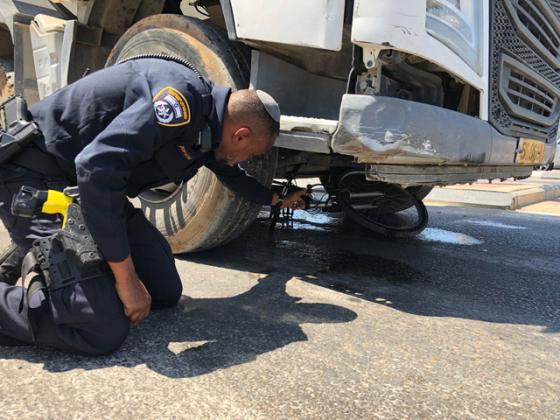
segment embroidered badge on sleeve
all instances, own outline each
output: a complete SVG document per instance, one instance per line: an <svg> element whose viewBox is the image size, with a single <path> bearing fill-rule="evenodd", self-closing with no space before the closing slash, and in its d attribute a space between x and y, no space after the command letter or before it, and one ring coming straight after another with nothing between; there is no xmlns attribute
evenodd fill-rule
<svg viewBox="0 0 560 420"><path fill-rule="evenodd" d="M153 98L153 104L155 113L159 124L165 126L179 126L188 124L191 118L191 114L189 104L185 97L175 88L168 86L159 91Z"/></svg>

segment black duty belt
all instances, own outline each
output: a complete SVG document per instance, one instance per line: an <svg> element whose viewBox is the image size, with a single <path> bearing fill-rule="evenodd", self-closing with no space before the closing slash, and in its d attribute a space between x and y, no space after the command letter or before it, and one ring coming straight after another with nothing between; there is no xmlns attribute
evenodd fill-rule
<svg viewBox="0 0 560 420"><path fill-rule="evenodd" d="M33 144L25 148L11 159L9 163L17 165L49 177L66 177L65 173L58 164L54 156L41 150Z"/></svg>

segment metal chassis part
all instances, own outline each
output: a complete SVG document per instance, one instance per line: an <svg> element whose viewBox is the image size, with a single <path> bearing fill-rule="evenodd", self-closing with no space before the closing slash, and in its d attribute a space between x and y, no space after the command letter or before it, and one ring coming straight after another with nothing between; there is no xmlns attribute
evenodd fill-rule
<svg viewBox="0 0 560 420"><path fill-rule="evenodd" d="M366 176L368 180L399 184L400 186L423 185L432 186L474 182L478 179L497 179L504 180L510 178L525 178L530 176L532 171L532 166L438 166L417 166L395 165L368 165L366 171Z"/></svg>

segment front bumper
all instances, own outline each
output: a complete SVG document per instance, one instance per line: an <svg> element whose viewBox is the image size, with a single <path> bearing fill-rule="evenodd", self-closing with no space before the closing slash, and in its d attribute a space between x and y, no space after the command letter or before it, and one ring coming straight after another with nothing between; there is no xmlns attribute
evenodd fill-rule
<svg viewBox="0 0 560 420"><path fill-rule="evenodd" d="M331 140L331 148L336 153L353 156L360 163L396 165L420 165L479 166L483 165L500 166L514 166L519 139L502 135L491 126L488 122L453 111L435 106L388 97L345 94L342 100L340 111L339 125ZM553 144L545 144L545 161L550 159L554 152Z"/></svg>

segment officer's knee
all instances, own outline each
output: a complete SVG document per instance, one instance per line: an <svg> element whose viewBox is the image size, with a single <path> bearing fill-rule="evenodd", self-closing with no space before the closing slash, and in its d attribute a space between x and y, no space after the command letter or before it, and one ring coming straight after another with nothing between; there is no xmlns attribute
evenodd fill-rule
<svg viewBox="0 0 560 420"><path fill-rule="evenodd" d="M176 305L179 301L182 295L183 289L180 279L177 281L172 283L167 287L166 287L165 291L161 296L153 297L152 304L152 309L162 309L171 307Z"/></svg>
<svg viewBox="0 0 560 420"><path fill-rule="evenodd" d="M130 322L124 315L113 321L110 326L106 325L102 328L99 328L94 337L90 337L91 342L85 353L90 356L103 356L112 353L120 348L128 336L130 328Z"/></svg>

